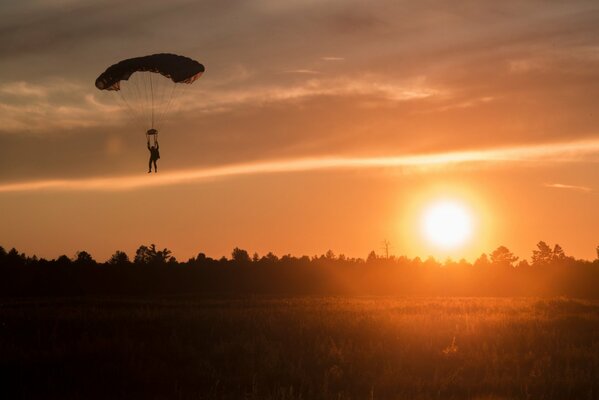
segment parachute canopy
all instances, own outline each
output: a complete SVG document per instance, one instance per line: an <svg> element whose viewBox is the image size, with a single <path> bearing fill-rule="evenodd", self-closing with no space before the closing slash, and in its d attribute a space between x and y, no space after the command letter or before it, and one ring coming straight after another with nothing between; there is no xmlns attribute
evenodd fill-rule
<svg viewBox="0 0 599 400"><path fill-rule="evenodd" d="M129 110L128 115L139 126L144 128L149 136L156 135L149 131L160 128L171 112L178 107L181 103L178 99L189 85L181 85L181 83L191 84L201 76L205 70L204 66L191 58L173 54L162 53L123 60L109 67L95 80L95 85L98 89L110 91L118 96Z"/></svg>
<svg viewBox="0 0 599 400"><path fill-rule="evenodd" d="M172 54L163 53L128 59L119 62L107 68L96 80L95 84L98 89L103 90L120 90L120 82L123 80L128 80L133 73L144 71L158 73L170 79L175 83L191 83L200 77L205 70L204 66L195 60L183 56Z"/></svg>

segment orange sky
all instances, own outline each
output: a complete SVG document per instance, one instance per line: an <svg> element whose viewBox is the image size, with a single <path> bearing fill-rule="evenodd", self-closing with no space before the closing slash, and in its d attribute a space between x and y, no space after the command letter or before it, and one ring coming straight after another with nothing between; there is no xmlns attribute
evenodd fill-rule
<svg viewBox="0 0 599 400"><path fill-rule="evenodd" d="M328 1L171 2L49 1L0 4L0 156L0 245L50 258L84 249L102 261L119 248L132 254L139 245L151 243L170 248L181 261L202 251L214 257L228 254L235 245L252 251L314 255L330 250L364 258L371 249L381 253L381 241L389 240L396 255L474 258L503 244L525 259L539 240L560 244L571 256L592 259L599 241L599 139L596 101L599 97L599 5L591 1L556 3L532 1L504 4L493 2L454 2L448 3ZM168 122L161 126L160 173L148 177L144 129L127 118L126 111L110 93L97 91L93 81L107 66L124 58L166 51L187 55L205 64L207 73L183 93ZM471 208L476 224L474 239L462 248L444 252L429 245L419 234L419 220L423 206L439 198L456 198Z"/></svg>

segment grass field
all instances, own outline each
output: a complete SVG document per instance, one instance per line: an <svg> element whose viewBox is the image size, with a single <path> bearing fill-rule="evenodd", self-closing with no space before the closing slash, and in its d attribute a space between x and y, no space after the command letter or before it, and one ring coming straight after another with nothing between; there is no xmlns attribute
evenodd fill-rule
<svg viewBox="0 0 599 400"><path fill-rule="evenodd" d="M2 301L0 307L0 398L69 399L73 398L182 399L592 399L599 398L599 303L566 300L461 298L286 298L202 299L187 297L152 299L38 299Z"/></svg>

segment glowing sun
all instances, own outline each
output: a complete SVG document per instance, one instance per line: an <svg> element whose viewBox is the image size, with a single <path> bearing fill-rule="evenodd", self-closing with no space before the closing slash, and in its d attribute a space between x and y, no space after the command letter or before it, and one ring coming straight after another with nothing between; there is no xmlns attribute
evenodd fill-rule
<svg viewBox="0 0 599 400"><path fill-rule="evenodd" d="M465 244L471 238L473 225L471 213L462 203L450 200L439 200L429 205L425 210L422 216L421 223L422 233L425 239L436 246L446 249L455 248Z"/></svg>

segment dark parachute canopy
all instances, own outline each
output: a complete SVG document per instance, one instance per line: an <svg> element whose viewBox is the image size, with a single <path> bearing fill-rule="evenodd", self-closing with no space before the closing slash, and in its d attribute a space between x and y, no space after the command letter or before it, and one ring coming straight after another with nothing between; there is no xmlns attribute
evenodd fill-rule
<svg viewBox="0 0 599 400"><path fill-rule="evenodd" d="M128 59L119 62L111 66L97 78L95 84L98 89L103 90L120 90L120 82L123 80L128 80L133 73L144 71L158 73L171 80L175 83L192 83L201 76L205 69L203 65L196 61L187 57L173 54L163 53Z"/></svg>
<svg viewBox="0 0 599 400"><path fill-rule="evenodd" d="M107 68L95 81L95 86L101 90L111 91L117 94L120 99L129 110L128 115L132 119L150 135L156 139L157 130L169 114L185 99L182 92L190 85L181 85L182 83L191 84L199 78L205 70L204 66L191 58L174 54L162 53L123 60Z"/></svg>

